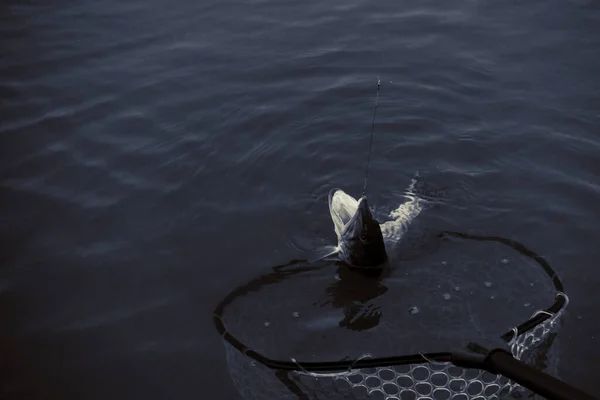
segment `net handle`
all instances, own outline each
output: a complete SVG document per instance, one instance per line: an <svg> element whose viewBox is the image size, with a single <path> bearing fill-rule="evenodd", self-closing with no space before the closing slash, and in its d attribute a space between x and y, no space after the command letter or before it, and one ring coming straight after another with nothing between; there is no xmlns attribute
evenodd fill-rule
<svg viewBox="0 0 600 400"><path fill-rule="evenodd" d="M491 373L500 374L544 397L549 400L597 400L597 399L582 391L566 383L516 359L509 353L502 349L494 349L483 359L483 364L480 368L485 369Z"/></svg>

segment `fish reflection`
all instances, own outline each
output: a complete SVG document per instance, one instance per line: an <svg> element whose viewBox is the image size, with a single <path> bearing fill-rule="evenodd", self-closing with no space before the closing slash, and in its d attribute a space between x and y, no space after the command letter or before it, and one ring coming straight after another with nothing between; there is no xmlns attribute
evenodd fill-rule
<svg viewBox="0 0 600 400"><path fill-rule="evenodd" d="M354 331L362 331L372 329L378 325L382 316L382 309L372 301L388 292L388 287L384 285L383 278L389 274L389 264L386 263L383 270L376 272L366 269L352 268L342 264L339 264L336 272L338 277L333 283L326 287L325 292L328 297L328 299L320 305L325 306L329 305L335 308L342 309L344 314L344 318L338 322L338 326Z"/></svg>

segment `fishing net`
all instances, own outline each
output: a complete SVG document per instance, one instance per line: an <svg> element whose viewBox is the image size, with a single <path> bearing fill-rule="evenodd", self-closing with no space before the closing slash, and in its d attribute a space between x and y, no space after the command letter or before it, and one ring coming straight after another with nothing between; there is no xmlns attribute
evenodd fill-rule
<svg viewBox="0 0 600 400"><path fill-rule="evenodd" d="M452 362L452 351L485 352L484 348L504 348L521 361L556 375L556 333L568 300L561 283L550 267L543 259L516 242L494 237L480 237L448 232L440 237L441 244L435 253L394 265L377 277L366 277L341 265L323 261L315 264L298 261L277 267L270 272L234 290L216 308L214 322L224 339L227 359L233 381L245 399L349 399L492 399L531 394L505 377L482 370L457 366Z"/></svg>

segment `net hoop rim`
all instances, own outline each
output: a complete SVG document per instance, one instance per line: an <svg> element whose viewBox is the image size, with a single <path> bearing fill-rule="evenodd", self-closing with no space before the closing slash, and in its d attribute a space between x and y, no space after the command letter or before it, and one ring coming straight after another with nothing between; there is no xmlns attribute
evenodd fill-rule
<svg viewBox="0 0 600 400"><path fill-rule="evenodd" d="M296 259L284 264L272 267L272 272L261 275L247 283L237 287L218 303L213 313L213 323L221 337L244 355L271 369L287 371L308 372L318 372L349 371L353 369L386 367L398 365L429 363L433 361L441 363L452 362L456 353L450 352L422 353L409 355L371 358L363 358L329 361L309 362L297 361L296 359L286 360L271 359L251 349L228 332L222 317L226 308L238 297L259 289L263 286L276 283L290 276L305 272L315 271L329 267L325 265L312 265L289 270L285 269L308 261L301 259ZM448 231L444 231L438 236L480 241L499 242L536 261L551 279L556 291L555 301L551 306L543 310L538 310L527 320L501 335L501 339L509 345L519 336L532 330L540 324L558 315L569 302L561 280L546 260L517 241L496 236L484 236ZM480 346L471 342L468 347L471 351L480 352L486 351Z"/></svg>

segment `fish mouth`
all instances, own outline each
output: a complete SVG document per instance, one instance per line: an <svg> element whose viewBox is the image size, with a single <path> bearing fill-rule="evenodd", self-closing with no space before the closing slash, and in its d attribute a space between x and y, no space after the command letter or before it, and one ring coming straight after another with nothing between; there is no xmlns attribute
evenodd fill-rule
<svg viewBox="0 0 600 400"><path fill-rule="evenodd" d="M354 222L361 214L358 210L365 207L363 203L367 199L362 197L358 200L344 192L343 190L336 188L330 191L328 200L330 212L336 233L340 237Z"/></svg>
<svg viewBox="0 0 600 400"><path fill-rule="evenodd" d="M339 258L350 266L358 268L377 268L387 260L387 256L379 224L373 217L369 208L366 195L357 200L340 189L331 189L329 196L329 205L331 216L338 239Z"/></svg>

